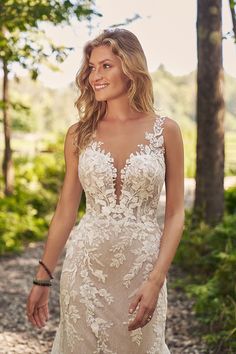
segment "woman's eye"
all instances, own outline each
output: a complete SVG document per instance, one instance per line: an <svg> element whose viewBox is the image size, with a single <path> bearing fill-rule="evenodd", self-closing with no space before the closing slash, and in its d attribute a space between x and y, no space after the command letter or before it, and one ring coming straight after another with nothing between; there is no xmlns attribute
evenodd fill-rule
<svg viewBox="0 0 236 354"><path fill-rule="evenodd" d="M106 69L111 67L110 64L106 63L104 63L103 66L104 69ZM96 70L95 69L95 67L90 65L88 67L89 72Z"/></svg>

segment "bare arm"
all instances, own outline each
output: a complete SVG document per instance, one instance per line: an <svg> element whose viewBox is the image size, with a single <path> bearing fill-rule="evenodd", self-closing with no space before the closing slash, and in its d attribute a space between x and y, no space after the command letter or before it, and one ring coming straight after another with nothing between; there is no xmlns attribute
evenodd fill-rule
<svg viewBox="0 0 236 354"><path fill-rule="evenodd" d="M178 124L170 118L165 119L164 133L166 166L166 203L164 227L158 258L152 272L150 272L148 280L143 282L136 293L129 307L130 314L139 306L135 319L129 323L128 330L134 330L147 324L152 317L156 307L160 290L162 287L167 273L175 254L182 235L184 220L184 158L182 136Z"/></svg>
<svg viewBox="0 0 236 354"><path fill-rule="evenodd" d="M164 133L166 164L166 177L165 181L166 187L166 203L164 227L158 259L153 270L150 274L149 279L154 281L158 286L163 284L166 275L174 257L182 235L184 223L184 156L182 136L179 126L174 120L167 118L165 122Z"/></svg>
<svg viewBox="0 0 236 354"><path fill-rule="evenodd" d="M65 165L66 169L64 181L54 215L53 216L50 224L46 244L45 242L44 252L42 258L43 261L47 266L52 273L56 266L59 257L63 249L76 220L77 213L81 198L82 192L82 187L79 180L78 173L78 157L74 154L73 137L72 133L75 129L76 124L73 124L68 130L66 135L64 147ZM42 266L39 267L36 277L39 279L49 278Z"/></svg>

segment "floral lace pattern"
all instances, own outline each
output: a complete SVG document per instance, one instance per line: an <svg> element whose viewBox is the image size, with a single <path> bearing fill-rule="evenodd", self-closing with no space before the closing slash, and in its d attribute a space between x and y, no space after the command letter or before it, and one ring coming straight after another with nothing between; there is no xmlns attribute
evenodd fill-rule
<svg viewBox="0 0 236 354"><path fill-rule="evenodd" d="M123 167L120 171L116 168L111 153L102 149L102 142L93 139L80 155L78 172L80 180L86 196L86 212L78 224L72 230L66 245L66 254L61 275L60 288L60 295L61 315L60 322L53 345L52 354L165 354L170 353L165 343L165 327L167 307L167 298L166 279L160 291L156 308L151 321L143 327L132 331L128 331L128 323L137 315L138 307L131 316L128 312L129 306L138 289L146 279L156 263L159 251L162 232L157 221L157 209L161 191L165 180L165 152L163 134L165 117L158 116L155 120L152 132L145 132L145 138L148 144L139 144L136 152L130 154ZM118 174L120 175L121 191L119 199L116 194L115 184Z"/></svg>

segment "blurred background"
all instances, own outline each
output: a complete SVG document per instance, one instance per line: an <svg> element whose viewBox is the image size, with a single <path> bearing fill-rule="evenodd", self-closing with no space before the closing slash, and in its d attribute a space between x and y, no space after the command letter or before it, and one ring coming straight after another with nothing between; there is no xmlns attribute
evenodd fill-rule
<svg viewBox="0 0 236 354"><path fill-rule="evenodd" d="M185 187L186 221L183 237L170 272L167 341L172 353L236 353L236 133L236 2L232 0L212 0L208 2L192 0L181 0L173 2L162 0L111 1L25 0L0 0L0 72L1 86L0 109L0 160L1 164L0 183L0 279L2 303L0 307L0 344L0 353L48 353L58 320L58 285L53 289L52 312L54 317L43 332L32 328L27 324L24 313L26 298L57 201L64 175L64 162L63 147L66 130L79 119L74 103L78 93L75 84L76 73L80 66L84 44L106 28L124 27L137 35L143 47L153 81L156 108L163 114L177 121L181 128L185 150ZM160 205L160 223L164 221L165 188L163 189ZM78 214L78 221L85 211L85 196L83 195ZM61 260L56 273L59 280Z"/></svg>

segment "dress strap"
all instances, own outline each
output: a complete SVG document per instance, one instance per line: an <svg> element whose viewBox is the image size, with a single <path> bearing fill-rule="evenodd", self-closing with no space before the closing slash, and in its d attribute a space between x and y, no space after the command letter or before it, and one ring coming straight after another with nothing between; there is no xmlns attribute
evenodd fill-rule
<svg viewBox="0 0 236 354"><path fill-rule="evenodd" d="M154 130L154 134L155 136L159 136L163 134L164 126L164 124L166 116L158 116L155 123Z"/></svg>
<svg viewBox="0 0 236 354"><path fill-rule="evenodd" d="M150 147L152 151L165 153L164 140L163 134L164 128L164 124L166 116L157 116L154 124L153 131L152 133L147 133L146 137L150 142Z"/></svg>

